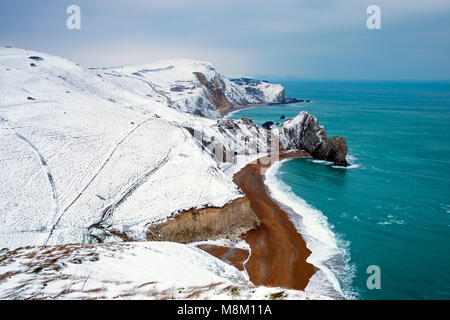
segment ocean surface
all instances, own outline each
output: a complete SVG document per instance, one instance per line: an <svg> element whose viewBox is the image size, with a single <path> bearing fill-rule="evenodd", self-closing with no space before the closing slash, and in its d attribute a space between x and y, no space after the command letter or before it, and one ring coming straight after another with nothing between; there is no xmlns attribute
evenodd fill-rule
<svg viewBox="0 0 450 320"><path fill-rule="evenodd" d="M350 168L338 168L327 162L304 159L284 161L273 167L266 176L266 183L274 198L291 208L301 219L300 229L313 253L309 260L322 269L314 285L335 286L346 298L369 299L450 299L450 82L340 82L301 81L281 83L285 86L287 95L312 100L308 103L257 107L230 114L231 118L248 117L260 124L266 121L282 122L280 116L293 117L303 110L313 114L326 129L328 137L339 135L346 138L349 149ZM367 268L373 265L380 267L380 289L369 289Z"/></svg>

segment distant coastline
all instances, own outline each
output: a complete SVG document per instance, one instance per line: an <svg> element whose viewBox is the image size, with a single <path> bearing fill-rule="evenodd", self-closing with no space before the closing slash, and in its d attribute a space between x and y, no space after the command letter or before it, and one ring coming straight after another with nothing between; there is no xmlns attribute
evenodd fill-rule
<svg viewBox="0 0 450 320"><path fill-rule="evenodd" d="M235 106L231 108L227 108L219 111L222 117L225 117L230 115L231 113L245 109L264 106L269 106L287 104L291 104L295 103L304 102L308 103L312 100L308 99L304 100L305 99L289 98L288 101L273 103L267 103L251 104L240 106Z"/></svg>
<svg viewBox="0 0 450 320"><path fill-rule="evenodd" d="M231 113L241 110L251 108L269 105L266 103L262 103L260 104L252 104L240 106L233 107L231 108L227 108L220 111L221 116L224 117L225 117Z"/></svg>

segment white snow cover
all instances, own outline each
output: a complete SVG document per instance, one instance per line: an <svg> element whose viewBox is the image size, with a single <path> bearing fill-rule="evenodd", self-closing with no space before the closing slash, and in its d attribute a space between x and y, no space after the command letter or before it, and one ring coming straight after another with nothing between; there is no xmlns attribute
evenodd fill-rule
<svg viewBox="0 0 450 320"><path fill-rule="evenodd" d="M22 248L11 252L0 252L0 299L184 299L188 298L203 299L270 299L272 294L282 292L281 297L285 299L325 299L323 297L298 291L275 288L255 287L235 268L197 248L169 242L134 242L128 243L85 245L80 244L59 246Z"/></svg>
<svg viewBox="0 0 450 320"><path fill-rule="evenodd" d="M325 133L325 129L323 125L318 125L317 119L309 114L305 111L301 111L298 115L293 118L289 119L285 121L280 129L280 133L279 138L282 145L285 149L291 149L295 146L300 144L300 140L303 136L302 131L309 127L309 123L313 122L314 126L318 126L319 129L316 135L318 139L318 146L323 142L323 137ZM286 133L292 130L299 133L292 136L287 136Z"/></svg>
<svg viewBox="0 0 450 320"><path fill-rule="evenodd" d="M105 229L117 231L135 240L145 240L146 226L187 209L223 205L244 195L232 181L232 174L258 155L238 156L236 164L221 163L212 157L208 144L221 143L228 152L243 151L245 136L253 136L254 149L264 154L267 150L267 134L251 121L240 120L218 124L214 120L194 115L197 111L212 118L219 114L205 97L204 89L192 72L202 72L208 80L213 80L221 86L229 100L237 104L253 103L255 98L248 95L243 87L236 85L215 71L209 63L186 60L172 60L141 66L110 69L88 69L62 58L22 49L0 47L0 246L16 251L0 251L0 298L245 298L266 298L278 288L253 287L237 269L192 246L170 243L112 243L122 240ZM262 83L266 99L275 99L283 89L279 86ZM282 290L291 298L324 298L296 291ZM238 286L240 294L231 293L230 286ZM86 244L95 241L111 242L100 244ZM231 124L232 130L223 130Z"/></svg>
<svg viewBox="0 0 450 320"><path fill-rule="evenodd" d="M229 102L234 105L246 105L264 102L269 103L279 102L280 97L284 94L284 88L278 84L272 84L265 82L261 82L251 88L258 90L258 94L254 95L250 94L246 91L246 86L236 84L217 72L209 62L191 60L187 59L173 59L160 61L149 64L133 66L126 66L109 70L101 70L108 75L114 75L117 77L130 77L138 79L146 83L161 95L165 96L168 103L173 108L192 113L198 113L210 118L220 118L220 115L216 108L212 105L205 93L205 88L200 82L194 73L200 73L204 75L207 81L215 85L222 90Z"/></svg>
<svg viewBox="0 0 450 320"><path fill-rule="evenodd" d="M144 239L144 224L163 219L173 213L195 207L220 206L243 195L230 178L219 170L217 162L200 149L198 144L184 127L193 127L203 132L206 137L214 136L226 145L231 143L219 132L215 121L178 111L168 107L166 98L138 76L113 75L109 70L89 70L62 58L21 49L1 48L0 53L0 191L0 247L14 248L29 245L87 242L92 232L87 229L104 218L119 231L127 231L137 239ZM176 76L183 77L181 70Z"/></svg>

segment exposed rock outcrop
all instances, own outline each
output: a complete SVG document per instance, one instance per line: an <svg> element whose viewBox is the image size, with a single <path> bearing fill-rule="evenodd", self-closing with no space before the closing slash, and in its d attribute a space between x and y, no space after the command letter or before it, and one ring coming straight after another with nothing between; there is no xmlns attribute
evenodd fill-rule
<svg viewBox="0 0 450 320"><path fill-rule="evenodd" d="M259 80L247 78L237 78L229 80L252 98L246 103L257 104L267 104L271 105L303 102L306 100L286 96L285 90L281 85L277 84L272 84L265 80Z"/></svg>
<svg viewBox="0 0 450 320"><path fill-rule="evenodd" d="M194 74L203 86L207 97L210 103L215 106L217 110L221 110L234 106L228 99L225 94L225 85L218 77L214 77L210 82L203 73L199 72L194 72Z"/></svg>
<svg viewBox="0 0 450 320"><path fill-rule="evenodd" d="M276 104L283 103L292 98L286 97L284 88L278 84L272 84L267 81L263 80L259 80L247 78L238 78L229 80L241 91L246 95L246 101L239 101L236 105L253 104L262 104L266 103L271 104Z"/></svg>
<svg viewBox="0 0 450 320"><path fill-rule="evenodd" d="M272 121L268 121L264 123L261 126L265 129L270 130L271 128L274 124L274 122Z"/></svg>
<svg viewBox="0 0 450 320"><path fill-rule="evenodd" d="M307 151L312 157L328 161L333 162L337 165L344 166L348 166L349 165L346 159L348 150L345 138L336 136L335 136L328 140L324 127L319 125L317 119L313 116L303 111L297 117L287 120L280 128L280 141L284 149L295 149Z"/></svg>
<svg viewBox="0 0 450 320"><path fill-rule="evenodd" d="M266 122L260 126L250 119L245 118L239 119L230 119L222 120L215 126L208 130L190 127L185 127L188 131L197 141L203 150L209 149L213 157L220 162L228 162L235 163L236 155L252 155L261 152L271 152L274 146L273 143L277 143L279 136L279 149L290 150L306 150L313 158L329 161L341 166L348 166L346 158L348 150L345 138L335 136L329 139L323 126L319 125L318 120L313 116L305 112L301 112L298 116L287 120L280 126L272 121Z"/></svg>
<svg viewBox="0 0 450 320"><path fill-rule="evenodd" d="M250 206L250 203L246 196L232 201L223 207L219 208L208 207L201 209L193 209L182 212L162 223L153 224L148 227L147 234L147 239L154 241L167 241L185 243L222 238L226 238L232 241L237 241L241 235L252 229L257 228L260 223L258 218Z"/></svg>

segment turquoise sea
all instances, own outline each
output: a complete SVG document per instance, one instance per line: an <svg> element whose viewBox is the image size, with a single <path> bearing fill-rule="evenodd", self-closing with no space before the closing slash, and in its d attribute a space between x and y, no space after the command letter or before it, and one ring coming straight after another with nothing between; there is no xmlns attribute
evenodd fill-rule
<svg viewBox="0 0 450 320"><path fill-rule="evenodd" d="M301 159L286 161L277 166L267 182L273 192L278 193L277 199L292 207L303 216L311 245L322 240L322 247L312 248L317 260L323 258L322 264L335 277L344 296L348 298L369 299L450 299L450 82L348 82L300 81L281 83L285 86L287 95L299 98L312 99L310 103L258 107L239 111L231 115L232 118L248 117L260 124L266 121L282 122L280 116L292 117L305 110L317 117L320 124L325 126L328 136L339 135L346 138L349 148L349 161L354 165L348 169L337 168L326 162ZM381 289L368 289L366 282L368 277L367 266L378 265L381 273ZM336 255L321 252L327 245L335 246Z"/></svg>

